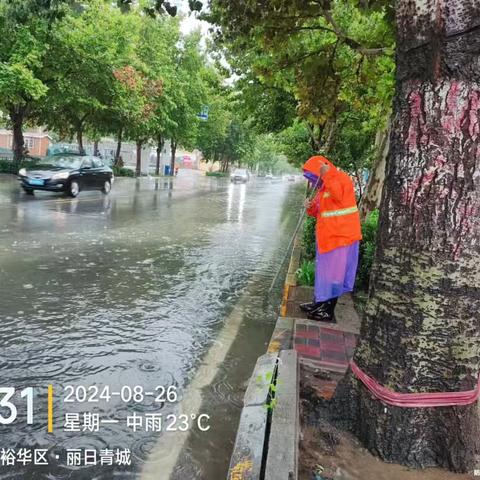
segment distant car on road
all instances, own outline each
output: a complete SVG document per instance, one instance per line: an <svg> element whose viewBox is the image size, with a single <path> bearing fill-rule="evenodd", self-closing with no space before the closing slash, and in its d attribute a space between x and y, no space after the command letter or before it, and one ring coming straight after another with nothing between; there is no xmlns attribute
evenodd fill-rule
<svg viewBox="0 0 480 480"><path fill-rule="evenodd" d="M29 170L22 168L18 174L22 189L29 195L33 195L34 190L38 190L58 192L64 192L72 197L76 197L81 190L100 189L105 195L110 192L114 178L112 169L105 165L99 157L74 155L70 154L66 155L57 154L46 158Z"/></svg>
<svg viewBox="0 0 480 480"><path fill-rule="evenodd" d="M265 179L270 180L274 179L274 176L271 174L267 174L265 177Z"/></svg>
<svg viewBox="0 0 480 480"><path fill-rule="evenodd" d="M244 183L248 182L249 178L249 174L247 170L245 169L238 169L237 167L231 175L231 182L235 183L236 182L240 182Z"/></svg>
<svg viewBox="0 0 480 480"><path fill-rule="evenodd" d="M296 176L294 175L288 175L287 180L290 182L295 182L296 180Z"/></svg>

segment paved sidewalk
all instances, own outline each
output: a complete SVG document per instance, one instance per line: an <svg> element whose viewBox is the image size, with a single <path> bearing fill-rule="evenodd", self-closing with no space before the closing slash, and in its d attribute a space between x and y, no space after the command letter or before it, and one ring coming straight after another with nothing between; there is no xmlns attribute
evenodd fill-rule
<svg viewBox="0 0 480 480"><path fill-rule="evenodd" d="M295 324L294 339L294 348L300 356L315 361L315 365L319 368L330 371L343 372L347 370L348 364L353 355L357 339L357 335L353 333L336 328L319 325L320 322L314 322L307 320L297 320Z"/></svg>
<svg viewBox="0 0 480 480"><path fill-rule="evenodd" d="M352 296L348 294L340 298L336 308L337 323L332 323L313 321L298 317L299 305L309 294L307 289L301 287L293 292L289 307L295 315L293 338L293 346L302 361L307 361L315 367L327 371L343 373L347 370L349 362L353 355L360 328L360 319L355 309Z"/></svg>

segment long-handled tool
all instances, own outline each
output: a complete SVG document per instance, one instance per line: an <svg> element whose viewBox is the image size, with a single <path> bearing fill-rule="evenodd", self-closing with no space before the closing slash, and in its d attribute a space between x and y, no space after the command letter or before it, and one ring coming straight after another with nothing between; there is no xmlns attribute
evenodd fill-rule
<svg viewBox="0 0 480 480"><path fill-rule="evenodd" d="M301 211L300 217L287 248L286 252L280 264L269 288L268 293L271 292L276 282L286 260L289 257L291 248L298 232L303 222L306 212L306 207L304 206ZM314 198L317 188L321 181L321 177L318 177L310 195L306 198L310 201Z"/></svg>

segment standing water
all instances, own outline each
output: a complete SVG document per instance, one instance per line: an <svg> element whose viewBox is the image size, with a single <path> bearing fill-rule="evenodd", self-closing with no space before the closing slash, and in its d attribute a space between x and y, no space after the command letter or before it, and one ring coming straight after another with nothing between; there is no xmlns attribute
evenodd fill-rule
<svg viewBox="0 0 480 480"><path fill-rule="evenodd" d="M0 355L0 387L15 387L13 402L19 411L13 424L0 425L0 451L11 449L18 459L18 450L47 450L47 465L15 461L15 465L0 463L0 479L179 479L224 480L227 472L246 384L257 357L265 352L277 314L281 286L268 294L269 286L281 262L298 219L303 188L300 184L261 181L235 185L223 180L206 178L185 170L177 179L120 179L109 197L96 192L83 192L76 200L45 193L26 198L12 178L0 177L0 317L2 328ZM20 397L21 390L33 388L33 418L27 419L27 396ZM51 424L48 432L48 385L52 385ZM131 459L124 464L117 456L131 451ZM8 407L0 407L0 416L9 416ZM160 413L164 424L159 428ZM75 459L75 448L81 457Z"/></svg>

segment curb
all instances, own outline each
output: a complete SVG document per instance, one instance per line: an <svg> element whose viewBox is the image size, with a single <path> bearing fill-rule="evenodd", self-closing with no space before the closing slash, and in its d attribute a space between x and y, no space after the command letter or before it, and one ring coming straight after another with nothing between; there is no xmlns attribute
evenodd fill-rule
<svg viewBox="0 0 480 480"><path fill-rule="evenodd" d="M301 250L302 246L301 238L298 233L295 238L284 287L280 312L266 353L258 359L246 391L234 448L232 453L227 480L297 480L298 458L299 418L298 361L297 352L292 350L293 344L294 320L287 317L287 304L289 299L290 287L297 287L296 272L300 265Z"/></svg>

